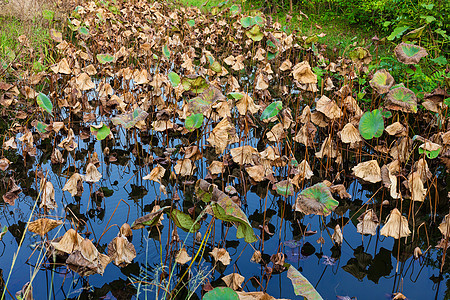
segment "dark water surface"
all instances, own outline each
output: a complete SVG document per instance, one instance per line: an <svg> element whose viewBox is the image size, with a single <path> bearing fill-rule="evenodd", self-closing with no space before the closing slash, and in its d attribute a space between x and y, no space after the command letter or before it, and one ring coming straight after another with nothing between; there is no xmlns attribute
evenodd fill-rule
<svg viewBox="0 0 450 300"><path fill-rule="evenodd" d="M400 290L410 299L444 299L446 278L439 284L440 250L431 247L423 258L416 260L411 256L412 251L397 264L397 249L393 238L362 236L356 232L356 223L349 222L343 231L345 240L340 251L335 248L319 216L305 216L301 222L311 230L317 230L316 234L294 239L292 222L284 220L280 231L279 207L286 199L270 193L267 199L267 215L273 214L268 229L275 234L270 237L265 234L264 253L270 255L275 254L280 245L288 263L293 264L316 288L324 299L334 299L338 296L356 297L360 299L391 299L391 292ZM39 269L35 269L36 264L42 263L43 253L41 237L27 231L8 283L8 290L12 295L34 276L32 283L35 299L50 299L79 298L127 299L132 297L142 299L157 299L157 289L152 285L130 284L138 278L150 283L161 268L161 248L164 262L166 242L169 235L169 220L166 215L161 232L162 246L155 239L147 237L147 229L134 230L133 243L138 255L132 264L122 269L110 263L107 267L103 276L94 274L85 279L63 266L54 268L45 260ZM109 223L121 225L126 221L131 224L135 219L151 211L150 206L157 200L170 199L159 192L159 184L141 179L152 170L147 167L139 168L132 153L133 145L126 145L126 138L116 142L125 144L111 149L121 149L123 165L105 163L100 142L91 139L89 145L80 140L74 157L84 157L88 150L98 152L101 164L99 170L104 177L91 188L93 193L101 187L110 190L102 202L89 201L89 185L85 183L83 196L78 202L62 189L67 179L67 163L61 171L59 166L51 166L50 162L41 159L42 169L49 177L55 188L55 198L58 205L55 215L63 218L66 214L64 208L68 207L86 221L94 243L99 239L111 216ZM236 240L236 228L230 227L226 237L226 245L232 259L231 265L211 273L211 262L203 260L200 266L194 263L192 273L193 277L200 272L211 275L208 279L212 282L222 276L236 271L245 277L246 286L244 290L255 291L256 281L246 281L255 275L260 281L263 271L263 266L249 261L254 250L242 240ZM3 277L6 282L21 234L11 235L24 225L33 207L35 197L21 195L14 206L3 206L0 223L9 226L9 231L3 239L0 261ZM353 181L347 189L352 196L352 200L340 200L340 206L350 207L342 217L333 214L332 219L342 225L369 199L373 192L366 190L357 181ZM257 224L264 214L265 200L249 190L245 200L242 196L243 207L258 236L262 233ZM267 287L267 293L277 298L296 299L291 282L284 273L273 275ZM117 234L119 228L113 227L101 237L99 248L104 254L106 246ZM215 241L222 241L227 228L221 221L215 221ZM52 230L48 236L49 240L60 236L71 226L67 219L63 227ZM188 252L192 256L193 237L190 233L185 242ZM35 164L28 172L30 188L34 188L34 176ZM325 243L322 248L316 241L322 233ZM180 238L183 242L188 234L178 228ZM285 205L289 211L293 200L291 196ZM75 165L83 170L82 160L76 160ZM181 205L187 194L179 193ZM24 161L19 159L13 167L19 167ZM205 223L199 231L203 233L207 231ZM120 199L126 200L130 207L121 202L117 208ZM84 226L79 231L84 233L88 227ZM420 240L422 251L427 247ZM209 252L212 248L210 243L205 252ZM334 225L327 229L333 233ZM200 286L195 290L199 296ZM161 289L159 298L164 298ZM260 242L253 244L259 248ZM331 221L327 216L325 223ZM189 281L195 287L195 281ZM7 291L5 298L10 298ZM68 159L74 164L73 158Z"/></svg>

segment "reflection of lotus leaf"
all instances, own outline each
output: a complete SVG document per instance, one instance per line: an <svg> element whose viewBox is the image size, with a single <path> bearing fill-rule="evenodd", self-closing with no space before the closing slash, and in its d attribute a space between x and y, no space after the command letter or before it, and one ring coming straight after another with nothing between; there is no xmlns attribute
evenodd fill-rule
<svg viewBox="0 0 450 300"><path fill-rule="evenodd" d="M339 202L332 197L330 190L325 183L319 183L308 188L303 190L298 196L296 200L295 206L295 210L301 212L305 214L313 214L327 216L339 205Z"/></svg>

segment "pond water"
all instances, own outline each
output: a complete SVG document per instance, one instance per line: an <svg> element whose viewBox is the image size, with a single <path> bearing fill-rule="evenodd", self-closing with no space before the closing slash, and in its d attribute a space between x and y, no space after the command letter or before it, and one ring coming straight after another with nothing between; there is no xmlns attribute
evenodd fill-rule
<svg viewBox="0 0 450 300"><path fill-rule="evenodd" d="M109 144L111 153L117 153L117 161L111 164L103 154L106 144L92 137L88 142L78 139L79 147L75 152L74 158L67 156L68 164L52 166L48 159L50 146L45 144L34 159L28 156L25 169L23 157L17 154L7 155L14 163L9 167L16 170L16 176L27 176L28 187L22 187L24 191L13 206L3 205L1 224L9 226L9 232L3 237L0 264L5 282L12 267L5 298L17 291L32 278L33 291L35 299L115 299L151 299L162 298L164 293L153 285L138 284L137 280L156 283L161 272L161 260L165 262L167 242L173 228L167 216L162 222L161 235L162 245L157 240L153 229L149 235L146 229L133 230L133 244L138 254L133 263L122 269L110 263L102 276L97 274L83 278L63 265L55 266L43 258L42 237L27 231L13 267L11 263L18 249L18 243L36 199L35 173L38 163L55 187L55 198L58 206L55 215L61 218L67 217L63 227L50 231L48 240L60 236L70 227L71 211L80 219L86 221L78 223L80 233L90 232L89 238L96 242L101 238L98 248L105 252L106 245L118 234L118 227L112 227L102 236L104 229L114 223L120 226L125 222L131 223L137 218L151 211L151 206L158 202L162 206L171 203L171 187L167 186L168 196L161 194L157 183L141 179L152 170L132 154L136 146L121 131L122 138L115 141L116 145ZM401 291L410 299L444 299L448 274L440 278L439 274L441 251L432 245L438 240L431 235L430 248L421 259L415 260L412 255L411 241L407 241L407 247L399 253L393 239L380 236L363 236L356 232L356 223L349 220L373 194L372 190L367 189L355 180L351 179L347 190L353 197L349 200L340 200L341 215L334 213L330 217L306 216L299 220L303 228L316 233L306 236L299 235L299 228L292 216L293 197L284 198L269 191L266 198L258 196L252 189L240 197L244 210L257 235L261 236L261 223L266 206L266 217L270 219L268 231L273 235L264 234L264 254L270 256L280 251L285 254L285 261L299 269L325 299L334 299L338 296L362 299L392 299L392 292ZM218 283L221 276L236 272L245 277L246 284L243 290L253 291L261 289L254 277L260 281L264 274L264 266L250 261L255 248L261 249L261 241L250 246L242 239L236 239L236 227L226 227L222 221L216 220L214 226L214 245L210 237L201 265L194 264L190 275L195 279L199 274L208 278L213 284ZM62 189L68 177L69 165L75 165L80 170L84 169L87 152L99 153L101 180L91 186L84 182L85 190L81 198L75 199ZM296 299L291 282L284 273L274 274L265 288L267 293L277 298ZM227 249L231 257L231 264L213 271L211 260L206 254L219 244ZM336 223L343 227L344 242L341 248L333 247L330 237ZM181 199L172 202L187 209L191 204L182 205L186 196L192 201L193 182L187 182L185 193L180 184L178 194ZM185 242L188 252L192 257L192 246L198 248L193 239L193 235L178 229L180 240ZM427 247L426 237L421 235L420 240L413 243L425 251ZM103 200L94 201L95 191L103 190L105 196ZM150 153L150 146L143 143L142 152ZM192 281L196 295L200 297L200 288ZM205 222L199 232L205 233L209 223ZM177 267L174 274L183 274L185 269ZM280 212L284 206L287 212L282 221ZM317 241L321 235L324 239L323 247ZM206 172L202 169L197 176L205 176ZM267 188L267 184L259 186L260 190ZM324 223L331 223L330 228L325 228ZM35 207L33 212L37 215L39 209ZM170 148L179 142L174 140ZM171 288L177 283L174 279ZM401 259L397 261L398 253Z"/></svg>

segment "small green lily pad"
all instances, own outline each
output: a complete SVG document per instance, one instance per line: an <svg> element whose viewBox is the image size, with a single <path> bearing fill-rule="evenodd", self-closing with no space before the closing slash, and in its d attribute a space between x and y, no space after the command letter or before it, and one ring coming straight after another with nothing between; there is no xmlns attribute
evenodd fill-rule
<svg viewBox="0 0 450 300"><path fill-rule="evenodd" d="M53 106L48 96L40 92L37 96L36 101L37 99L37 104L51 115L53 116L52 112Z"/></svg>
<svg viewBox="0 0 450 300"><path fill-rule="evenodd" d="M282 109L282 101L275 101L266 107L266 108L261 115L260 119L262 120L266 120L275 117Z"/></svg>
<svg viewBox="0 0 450 300"><path fill-rule="evenodd" d="M203 114L199 113L195 114L193 114L187 117L185 121L185 128L189 130L190 131L192 131L196 129L201 127L204 119Z"/></svg>
<svg viewBox="0 0 450 300"><path fill-rule="evenodd" d="M378 138L383 134L384 128L384 121L382 113L379 109L372 110L374 111L364 113L360 120L359 125L359 129L361 136L365 139L369 140L375 137Z"/></svg>

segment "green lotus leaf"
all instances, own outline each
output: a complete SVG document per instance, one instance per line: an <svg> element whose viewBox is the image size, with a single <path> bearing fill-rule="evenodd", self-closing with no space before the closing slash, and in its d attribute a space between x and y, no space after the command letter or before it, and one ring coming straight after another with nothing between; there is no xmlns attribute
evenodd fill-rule
<svg viewBox="0 0 450 300"><path fill-rule="evenodd" d="M245 96L241 93L237 92L235 92L227 94L227 96L229 99L233 99L238 100L242 99Z"/></svg>
<svg viewBox="0 0 450 300"><path fill-rule="evenodd" d="M137 219L132 223L131 228L134 229L141 229L145 227L146 226L153 226L157 225L158 221L159 221L161 216L164 212L165 210L170 208L171 207L167 206L156 211L141 217Z"/></svg>
<svg viewBox="0 0 450 300"><path fill-rule="evenodd" d="M181 81L181 83L186 91L191 91L194 93L199 94L201 93L209 87L209 85L205 78L201 76L197 76L193 75L195 76L184 77Z"/></svg>
<svg viewBox="0 0 450 300"><path fill-rule="evenodd" d="M46 129L48 125L45 124L41 122L37 122L36 126L36 130L37 128L38 132L43 133L47 132L46 131Z"/></svg>
<svg viewBox="0 0 450 300"><path fill-rule="evenodd" d="M208 292L203 296L203 300L239 300L239 297L237 293L232 289L228 287L217 287L212 290Z"/></svg>
<svg viewBox="0 0 450 300"><path fill-rule="evenodd" d="M244 28L248 28L253 26L256 25L260 25L260 26L264 25L265 20L260 16L251 17L249 16L250 17L245 17L241 18L240 22L241 24Z"/></svg>
<svg viewBox="0 0 450 300"><path fill-rule="evenodd" d="M381 69L376 72L373 76L372 80L370 80L369 84L370 84L372 88L380 94L383 94L389 92L389 90L394 83L394 79L389 72L384 69Z"/></svg>
<svg viewBox="0 0 450 300"><path fill-rule="evenodd" d="M404 43L403 42L401 43L395 47L394 51L395 55L398 60L399 61L405 64L415 64L419 63L420 59L428 55L427 51L424 48L414 44L410 44Z"/></svg>
<svg viewBox="0 0 450 300"><path fill-rule="evenodd" d="M387 95L386 99L384 104L387 109L394 110L399 110L405 112L417 113L417 98L414 92L407 88L403 87L396 87L398 88L391 89Z"/></svg>
<svg viewBox="0 0 450 300"><path fill-rule="evenodd" d="M164 45L162 49L163 54L168 60L170 57L171 53L167 45Z"/></svg>
<svg viewBox="0 0 450 300"><path fill-rule="evenodd" d="M168 214L169 218L173 220L176 226L187 232L191 232L191 233L199 230L201 226L199 223L194 223L194 220L188 215L177 209L172 209Z"/></svg>
<svg viewBox="0 0 450 300"><path fill-rule="evenodd" d="M420 27L409 32L403 36L402 41L404 42L410 39L416 39L420 37L421 37L422 34L427 25L423 25L425 26Z"/></svg>
<svg viewBox="0 0 450 300"><path fill-rule="evenodd" d="M325 183L321 182L303 190L298 196L295 203L295 210L303 213L306 215L311 214L327 216L339 205L338 201L334 199L329 188Z"/></svg>
<svg viewBox="0 0 450 300"><path fill-rule="evenodd" d="M83 35L86 36L90 35L89 34L89 32L88 28L84 27L86 26L82 26L78 28L78 32Z"/></svg>
<svg viewBox="0 0 450 300"><path fill-rule="evenodd" d="M4 235L8 232L8 228L7 226L3 226L3 227L0 233L0 241L1 241Z"/></svg>
<svg viewBox="0 0 450 300"><path fill-rule="evenodd" d="M209 110L212 104L219 100L224 100L225 96L222 94L220 90L213 86L211 86L205 90L198 96L192 99L188 100L188 112L192 113L193 114L204 113Z"/></svg>
<svg viewBox="0 0 450 300"><path fill-rule="evenodd" d="M199 199L203 200L206 203L210 203L212 212L210 212L218 219L229 222L235 223L237 227L236 238L243 238L248 243L256 242L257 238L250 224L246 215L236 203L226 194L215 186L200 178L196 183L195 188L195 193Z"/></svg>
<svg viewBox="0 0 450 300"><path fill-rule="evenodd" d="M240 11L240 6L234 4L234 5L231 6L229 10L231 13L232 14L234 15L239 13Z"/></svg>
<svg viewBox="0 0 450 300"><path fill-rule="evenodd" d="M202 126L203 120L204 118L202 113L196 113L198 114L193 114L187 117L185 121L185 128L189 130L190 131L192 131Z"/></svg>
<svg viewBox="0 0 450 300"><path fill-rule="evenodd" d="M37 104L43 109L53 116L52 112L53 106L48 96L47 96L41 92L37 95L36 101L37 99Z"/></svg>
<svg viewBox="0 0 450 300"><path fill-rule="evenodd" d="M359 125L359 131L361 135L364 139L370 140L374 137L378 138L383 134L384 128L384 121L382 111L378 109L372 110L374 111L364 113L360 120Z"/></svg>
<svg viewBox="0 0 450 300"><path fill-rule="evenodd" d="M176 73L172 71L168 75L169 80L171 83L173 87L177 87L180 83L181 81L180 76Z"/></svg>
<svg viewBox="0 0 450 300"><path fill-rule="evenodd" d="M102 140L106 138L110 133L111 131L109 127L108 128L105 124L101 124L103 125L99 128L92 126L90 128L91 132L96 136L97 140Z"/></svg>
<svg viewBox="0 0 450 300"><path fill-rule="evenodd" d="M311 284L296 268L291 265L288 270L287 275L287 276L291 281L294 288L294 291L297 296L303 296L305 299L310 300L321 300L323 299L320 295Z"/></svg>
<svg viewBox="0 0 450 300"><path fill-rule="evenodd" d="M253 21L254 22L252 17L244 17L242 18L241 18L240 22L243 27L246 28L250 27L250 26L254 25Z"/></svg>
<svg viewBox="0 0 450 300"><path fill-rule="evenodd" d="M132 127L136 125L137 122L144 120L148 115L148 113L144 111L139 107L136 108L136 109L131 112L125 113L112 118L111 120L114 125L120 125L126 129L132 128Z"/></svg>
<svg viewBox="0 0 450 300"><path fill-rule="evenodd" d="M420 146L419 146L418 150L419 154L421 154L425 153L425 154L429 159L433 159L437 157L439 155L442 148L439 144L433 143L429 141L427 141Z"/></svg>
<svg viewBox="0 0 450 300"><path fill-rule="evenodd" d="M96 56L99 63L104 64L108 63L113 62L115 58L113 58L115 57L109 54L97 54Z"/></svg>
<svg viewBox="0 0 450 300"><path fill-rule="evenodd" d="M210 69L215 72L217 73L221 73L222 71L222 67L218 61L214 61L211 65L210 63Z"/></svg>
<svg viewBox="0 0 450 300"><path fill-rule="evenodd" d="M266 120L275 117L282 109L282 101L275 101L266 107L266 108L261 115L260 119L262 120Z"/></svg>
<svg viewBox="0 0 450 300"><path fill-rule="evenodd" d="M261 41L264 36L264 35L261 31L259 25L255 25L249 30L248 30L245 32L248 38L252 39L254 41Z"/></svg>
<svg viewBox="0 0 450 300"><path fill-rule="evenodd" d="M274 185L275 188L277 193L282 196L286 197L294 195L294 188L292 183L288 180L284 180L279 182Z"/></svg>
<svg viewBox="0 0 450 300"><path fill-rule="evenodd" d="M367 64L371 62L372 58L372 57L368 49L362 47L358 47L356 48L350 52L349 51L349 56L353 62L358 63L362 63Z"/></svg>

